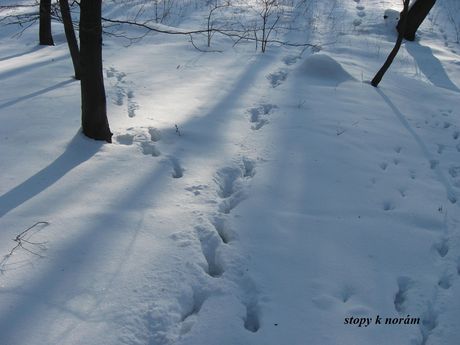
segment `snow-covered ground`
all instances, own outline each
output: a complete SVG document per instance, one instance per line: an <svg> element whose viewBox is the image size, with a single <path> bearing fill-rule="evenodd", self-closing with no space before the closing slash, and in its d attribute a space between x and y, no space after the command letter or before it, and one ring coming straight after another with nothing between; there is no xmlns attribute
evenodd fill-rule
<svg viewBox="0 0 460 345"><path fill-rule="evenodd" d="M121 37L105 36L104 63L109 119L114 136L112 145L94 141L80 135L80 84L72 79L72 68L61 24L53 23L55 47L37 47L36 25L12 39L18 27L2 26L0 38L0 345L51 345L60 344L113 345L280 345L366 345L371 344L460 345L460 48L458 44L458 18L451 10L459 7L455 0L438 3L419 31L417 42L406 42L377 90L368 83L385 59L396 39L394 14L401 8L400 0L311 0L308 7L286 8L279 24L292 29L278 32L277 40L314 43L317 48L269 45L265 55L255 51L255 42L241 42L233 47L231 40L215 35L210 53L196 50L187 37L152 34L130 44ZM184 28L203 27L208 10L203 4L184 1L163 24ZM127 13L121 0L105 5L105 15L115 17ZM205 50L205 36L193 42ZM139 35L138 29L125 27L126 34ZM397 324L385 324L385 318L397 319ZM235 13L246 11L243 1ZM18 235L23 245L15 248Z"/></svg>

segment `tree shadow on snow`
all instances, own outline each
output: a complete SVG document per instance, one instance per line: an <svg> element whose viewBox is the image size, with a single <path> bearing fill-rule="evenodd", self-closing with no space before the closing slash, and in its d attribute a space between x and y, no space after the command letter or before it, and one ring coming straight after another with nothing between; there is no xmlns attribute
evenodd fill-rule
<svg viewBox="0 0 460 345"><path fill-rule="evenodd" d="M50 187L70 171L79 165L88 160L96 153L98 152L103 143L88 139L78 132L70 142L63 153L56 160L46 167L22 183L6 193L0 196L0 217L26 202Z"/></svg>
<svg viewBox="0 0 460 345"><path fill-rule="evenodd" d="M13 105L22 101L25 101L37 96L39 96L54 90L59 89L64 86L76 80L74 79L70 79L63 81L56 84L37 91L31 93L17 98L6 102L1 104L0 105L0 109L2 109Z"/></svg>
<svg viewBox="0 0 460 345"><path fill-rule="evenodd" d="M411 135L415 141L418 145L428 162L434 161L434 158L430 152L427 146L421 138L412 127L404 115L391 100L381 89L375 88L376 92L381 96L384 101L389 107L400 121L401 123ZM451 203L456 203L457 199L456 194L445 176L438 166L433 168L433 169L439 182L443 185L446 191L447 197Z"/></svg>
<svg viewBox="0 0 460 345"><path fill-rule="evenodd" d="M21 296L9 313L0 313L0 330L3 340L14 339L20 331L19 327L36 319L40 312L49 308L62 311L78 319L96 324L102 322L117 322L110 319L111 315L104 314L104 309L97 312L104 295L95 296L95 302L89 311L80 315L68 308L60 296L66 294L57 292L69 290L69 286L79 286L79 280L85 278L85 270L104 259L103 254L105 250L121 250L125 253L103 280L103 288L110 289L131 252L138 233L143 227L143 216L136 221L132 213L136 214L150 212L155 209L154 199L161 198L162 193L167 193L165 179L170 177L168 166L159 164L155 170L143 174L129 190L118 191L109 210L103 214L86 215L82 222L75 225L79 227L78 235L60 249L61 256L54 258L43 273L31 279L22 291L10 291ZM18 186L0 197L0 217L50 187L70 171L90 158L99 151L102 143L86 139L79 132L69 144L65 152L51 164ZM262 70L274 60L266 58L256 58L231 86L226 96L216 102L203 117L193 118L179 125L193 132L192 128L202 135L205 127L207 132L215 133L216 140L220 140L221 132L234 116L232 109L236 106ZM169 155L181 160L195 153L191 151L183 152L179 144ZM64 339L71 336L73 329L79 325L77 321L71 323L61 334ZM103 229L110 229L109 237ZM192 136L190 140L198 139ZM122 236L124 241L119 242Z"/></svg>
<svg viewBox="0 0 460 345"><path fill-rule="evenodd" d="M417 64L417 65L430 82L434 84L435 86L457 92L460 92L460 89L452 82L442 66L441 62L437 59L433 53L432 49L426 46L422 46L417 42L412 43L406 42L405 46L408 53L413 57Z"/></svg>

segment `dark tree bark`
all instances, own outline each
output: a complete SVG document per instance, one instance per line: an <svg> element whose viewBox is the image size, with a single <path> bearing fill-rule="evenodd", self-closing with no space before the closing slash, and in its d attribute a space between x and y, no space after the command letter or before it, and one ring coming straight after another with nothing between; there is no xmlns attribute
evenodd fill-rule
<svg viewBox="0 0 460 345"><path fill-rule="evenodd" d="M54 45L51 28L51 0L40 0L39 11L39 45Z"/></svg>
<svg viewBox="0 0 460 345"><path fill-rule="evenodd" d="M387 59L381 68L372 80L371 83L372 86L377 87L386 72L391 65L399 50L403 40L403 34L406 23L407 13L409 8L409 4L410 0L404 0L404 7L401 13L401 18L403 18L401 24L401 31L399 31L398 36L396 43L394 47L387 58Z"/></svg>
<svg viewBox="0 0 460 345"><path fill-rule="evenodd" d="M400 34L403 34L404 38L410 41L414 41L416 32L428 14L431 9L435 4L436 0L416 0L409 9L406 16L403 14L401 14L401 18L397 25L397 29ZM406 19L405 29L403 29L402 22Z"/></svg>
<svg viewBox="0 0 460 345"><path fill-rule="evenodd" d="M79 80L81 79L80 74L81 76L80 65L80 54L76 37L74 29L69 5L68 0L59 0L60 9L66 37L71 57L73 64L75 76L75 79Z"/></svg>
<svg viewBox="0 0 460 345"><path fill-rule="evenodd" d="M105 91L103 77L102 54L102 37L101 10L102 0L81 0L80 5L80 55L81 77L82 117L82 127L84 135L97 140L104 140L111 143L112 132L111 134L107 117Z"/></svg>

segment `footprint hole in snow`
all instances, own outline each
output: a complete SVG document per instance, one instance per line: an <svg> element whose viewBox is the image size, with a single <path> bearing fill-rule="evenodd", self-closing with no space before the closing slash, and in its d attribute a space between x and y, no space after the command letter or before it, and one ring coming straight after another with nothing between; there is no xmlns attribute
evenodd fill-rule
<svg viewBox="0 0 460 345"><path fill-rule="evenodd" d="M119 144L126 145L131 145L133 144L134 136L130 134L121 134L116 136L116 140Z"/></svg>
<svg viewBox="0 0 460 345"><path fill-rule="evenodd" d="M244 321L244 325L245 329L253 333L256 333L260 328L259 312L259 308L257 303L258 302L254 301L246 305L246 315Z"/></svg>
<svg viewBox="0 0 460 345"><path fill-rule="evenodd" d="M180 164L180 162L175 158L170 158L170 161L172 165L173 170L172 173L172 177L177 179L178 178L182 178L185 170Z"/></svg>
<svg viewBox="0 0 460 345"><path fill-rule="evenodd" d="M353 287L349 285L346 285L342 287L339 293L339 297L340 299L343 303L347 303L352 296L356 294L356 289Z"/></svg>
<svg viewBox="0 0 460 345"><path fill-rule="evenodd" d="M151 141L156 142L160 140L161 138L161 134L159 130L155 128L151 127L149 129L148 127L149 136L150 134Z"/></svg>
<svg viewBox="0 0 460 345"><path fill-rule="evenodd" d="M191 329L195 320L196 316L200 311L207 297L205 293L194 288L190 296L182 296L179 303L181 303L182 309L181 321L186 324L183 330L187 332Z"/></svg>
<svg viewBox="0 0 460 345"><path fill-rule="evenodd" d="M246 198L246 194L242 191L238 191L238 192L233 194L229 197L222 201L219 205L219 211L224 214L228 214L236 207Z"/></svg>
<svg viewBox="0 0 460 345"><path fill-rule="evenodd" d="M142 142L141 145L143 154L146 155L150 155L154 157L157 157L161 155L160 151L151 143L149 142Z"/></svg>
<svg viewBox="0 0 460 345"><path fill-rule="evenodd" d="M460 134L460 132L459 131L455 131L452 136L454 140L457 140L459 138Z"/></svg>
<svg viewBox="0 0 460 345"><path fill-rule="evenodd" d="M422 332L427 339L429 333L437 327L437 315L434 311L432 307L433 306L429 306L427 311L425 313L422 318L421 323ZM425 345L426 342L422 344Z"/></svg>
<svg viewBox="0 0 460 345"><path fill-rule="evenodd" d="M219 243L221 239L218 235L211 231L203 227L199 226L195 228L197 232L200 242L203 255L207 263L207 273L212 277L216 278L221 276L224 272L224 268L220 261L218 255L218 251Z"/></svg>
<svg viewBox="0 0 460 345"><path fill-rule="evenodd" d="M242 161L243 161L243 165L244 171L243 177L254 177L255 173L255 161L252 160L248 158L244 157Z"/></svg>
<svg viewBox="0 0 460 345"><path fill-rule="evenodd" d="M225 219L220 217L215 217L211 222L222 241L223 243L227 244L233 240L233 237L230 230L229 229Z"/></svg>
<svg viewBox="0 0 460 345"><path fill-rule="evenodd" d="M394 209L395 209L395 207L393 203L394 202L388 201L384 201L383 204L383 210L386 211L390 211Z"/></svg>
<svg viewBox="0 0 460 345"><path fill-rule="evenodd" d="M438 286L439 286L443 289L449 289L451 286L451 281L452 277L449 274L445 273L441 276L441 277L438 282Z"/></svg>
<svg viewBox="0 0 460 345"><path fill-rule="evenodd" d="M444 257L448 254L449 250L449 247L447 239L443 239L442 241L434 245L434 247L439 256L443 258Z"/></svg>
<svg viewBox="0 0 460 345"><path fill-rule="evenodd" d="M217 172L214 178L215 181L218 186L218 195L222 198L227 198L231 196L235 191L235 186L236 182L242 175L241 169L234 167L226 167L217 171Z"/></svg>
<svg viewBox="0 0 460 345"><path fill-rule="evenodd" d="M429 163L430 163L430 169L436 169L437 165L438 167L439 161L437 160L431 159Z"/></svg>
<svg viewBox="0 0 460 345"><path fill-rule="evenodd" d="M404 305L406 301L407 297L407 293L410 288L412 284L412 282L410 278L405 276L402 276L397 279L398 290L395 295L394 300L394 306L397 312L402 313L406 310L405 309Z"/></svg>

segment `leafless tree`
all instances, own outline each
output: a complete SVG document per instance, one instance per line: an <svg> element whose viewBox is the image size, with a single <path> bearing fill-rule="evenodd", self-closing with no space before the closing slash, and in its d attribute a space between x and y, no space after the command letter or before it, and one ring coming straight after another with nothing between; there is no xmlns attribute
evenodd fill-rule
<svg viewBox="0 0 460 345"><path fill-rule="evenodd" d="M54 45L51 29L51 0L40 0L39 11L39 45Z"/></svg>
<svg viewBox="0 0 460 345"><path fill-rule="evenodd" d="M74 28L69 4L67 0L59 0L60 7L62 20L64 26L66 38L67 41L74 69L75 79L80 80L81 71L80 64L80 54Z"/></svg>
<svg viewBox="0 0 460 345"><path fill-rule="evenodd" d="M403 40L404 36L405 28L407 20L407 16L409 5L410 0L404 0L403 10L401 13L400 28L395 46L390 53L387 59L381 68L372 80L371 83L372 86L377 87L383 77L385 73L391 65L399 50Z"/></svg>
<svg viewBox="0 0 460 345"><path fill-rule="evenodd" d="M80 5L80 55L81 77L82 120L82 129L84 134L89 137L98 140L104 140L111 143L112 132L111 133L107 117L105 88L104 87L102 57L102 37L101 10L102 0L81 0Z"/></svg>

